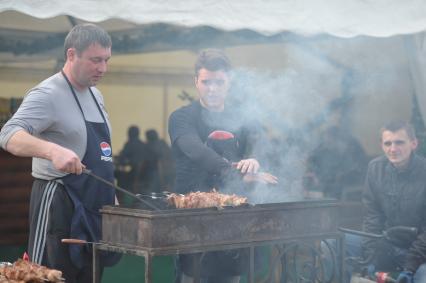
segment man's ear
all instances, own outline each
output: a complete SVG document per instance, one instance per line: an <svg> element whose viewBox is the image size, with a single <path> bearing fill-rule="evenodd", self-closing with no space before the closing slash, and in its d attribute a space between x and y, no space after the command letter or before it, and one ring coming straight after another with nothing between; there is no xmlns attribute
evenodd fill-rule
<svg viewBox="0 0 426 283"><path fill-rule="evenodd" d="M198 82L198 76L194 76L194 83L197 88Z"/></svg>
<svg viewBox="0 0 426 283"><path fill-rule="evenodd" d="M227 71L227 75L229 79L230 83L234 78L235 76L235 72L231 71Z"/></svg>
<svg viewBox="0 0 426 283"><path fill-rule="evenodd" d="M411 141L411 145L413 151L414 150L418 147L418 141L419 140L415 139Z"/></svg>
<svg viewBox="0 0 426 283"><path fill-rule="evenodd" d="M66 53L67 57L66 59L70 61L74 60L75 56L76 56L76 52L75 48L69 48Z"/></svg>

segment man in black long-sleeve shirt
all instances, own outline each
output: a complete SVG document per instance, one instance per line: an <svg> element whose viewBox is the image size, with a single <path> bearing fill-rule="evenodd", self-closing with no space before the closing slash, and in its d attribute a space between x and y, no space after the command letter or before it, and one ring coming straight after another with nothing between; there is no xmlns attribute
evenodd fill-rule
<svg viewBox="0 0 426 283"><path fill-rule="evenodd" d="M237 129L233 129L232 122L232 114L225 111L221 112L212 112L202 106L201 102L197 101L187 106L180 108L171 115L170 120L169 129L173 153L176 160L176 170L175 191L179 193L186 193L190 191L207 191L218 186L217 180L222 179L226 179L230 175L238 178L236 170L233 169L231 162L240 161L241 167L244 165L245 172L252 173L256 173L259 167L259 164L256 159L243 159L245 151L245 146L248 130L243 128ZM216 130L228 131L233 134L235 140L239 145L234 154L235 160L227 160L218 154L214 149L207 146L206 144L209 134Z"/></svg>
<svg viewBox="0 0 426 283"><path fill-rule="evenodd" d="M172 149L176 162L176 174L175 191L181 193L197 190L208 190L213 188L215 184L211 179L228 179L227 176L235 174L235 168L240 172L243 180L248 181L257 180L255 181L273 182L277 181L274 177L264 173L255 175L261 167L256 159L248 157L245 147L249 130L237 113L225 106L225 101L230 85L230 76L229 72L231 67L229 60L220 50L208 49L200 53L195 66L195 84L199 96L199 100L177 110L171 114L169 121L169 133L172 145ZM231 132L239 146L234 155L235 160L227 160L205 144L212 131L223 130Z"/></svg>
<svg viewBox="0 0 426 283"><path fill-rule="evenodd" d="M172 149L176 162L176 177L174 190L179 193L186 193L190 191L207 191L212 189L225 190L233 187L234 182L245 182L260 181L266 183L276 183L276 178L266 173L259 173L260 164L256 159L248 157L245 151L246 138L249 129L243 125L243 121L233 109L228 109L225 104L225 99L228 94L230 83L230 73L231 65L229 60L223 52L213 49L201 51L195 65L195 85L197 89L199 100L177 110L169 118L169 133L172 145ZM238 282L241 271L241 261L238 252L226 254L222 253L207 253L201 265L201 276L209 282ZM207 144L208 137L215 131L227 131L234 137L235 149L230 156L222 156ZM181 282L191 282L192 271L191 256L180 256L179 264L185 274Z"/></svg>

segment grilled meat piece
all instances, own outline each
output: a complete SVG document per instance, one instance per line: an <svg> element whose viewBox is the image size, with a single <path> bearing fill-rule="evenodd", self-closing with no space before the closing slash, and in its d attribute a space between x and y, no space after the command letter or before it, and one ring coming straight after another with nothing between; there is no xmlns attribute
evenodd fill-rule
<svg viewBox="0 0 426 283"><path fill-rule="evenodd" d="M230 195L226 194L221 194L214 189L210 192L202 192L198 191L189 193L185 195L176 194L172 193L167 198L168 203L178 208L202 208L213 207L234 206L238 206L242 204L247 203L247 198L238 196L234 194Z"/></svg>
<svg viewBox="0 0 426 283"><path fill-rule="evenodd" d="M4 278L0 278L0 282L8 282L12 283L19 282L35 283L52 282L63 282L62 273L60 270L50 269L46 267L20 259L18 259L13 265L9 266L5 266L0 268L0 275Z"/></svg>

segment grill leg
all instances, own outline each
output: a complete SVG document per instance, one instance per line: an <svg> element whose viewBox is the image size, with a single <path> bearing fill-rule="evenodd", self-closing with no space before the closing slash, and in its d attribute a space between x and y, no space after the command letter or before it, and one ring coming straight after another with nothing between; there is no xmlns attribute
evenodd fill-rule
<svg viewBox="0 0 426 283"><path fill-rule="evenodd" d="M249 274L248 279L249 283L254 283L254 246L250 246L249 255Z"/></svg>
<svg viewBox="0 0 426 283"><path fill-rule="evenodd" d="M345 274L345 270L344 257L346 253L345 248L345 239L343 233L341 233L337 238L339 250L337 251L336 255L338 258L338 260L336 262L339 266L337 273L338 273L338 278L340 281L338 282L343 282L343 281Z"/></svg>
<svg viewBox="0 0 426 283"><path fill-rule="evenodd" d="M152 269L151 267L152 263L152 255L150 253L146 253L145 258L145 283L152 283Z"/></svg>
<svg viewBox="0 0 426 283"><path fill-rule="evenodd" d="M93 244L92 246L93 260L92 266L93 270L93 283L100 283L100 275L99 268L100 270L99 261L99 252L97 248L97 244Z"/></svg>
<svg viewBox="0 0 426 283"><path fill-rule="evenodd" d="M194 277L194 283L200 283L201 278L201 263L203 256L204 258L204 253L197 253L196 255L195 253L194 267L193 265Z"/></svg>

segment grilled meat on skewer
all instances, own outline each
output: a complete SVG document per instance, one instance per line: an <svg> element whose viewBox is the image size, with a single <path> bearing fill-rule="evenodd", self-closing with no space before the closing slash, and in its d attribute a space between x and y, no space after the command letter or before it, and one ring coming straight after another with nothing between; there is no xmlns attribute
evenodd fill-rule
<svg viewBox="0 0 426 283"><path fill-rule="evenodd" d="M234 206L238 206L242 204L247 203L247 198L238 196L234 194L231 195L218 193L214 188L211 192L192 192L185 195L176 194L172 193L167 198L169 204L174 206L177 208L202 208L213 207Z"/></svg>
<svg viewBox="0 0 426 283"><path fill-rule="evenodd" d="M52 282L63 282L62 273L60 270L50 269L46 267L20 259L18 259L13 265L0 267L0 275L4 277L6 282L14 283L17 282L37 283ZM4 280L1 277L0 280Z"/></svg>

